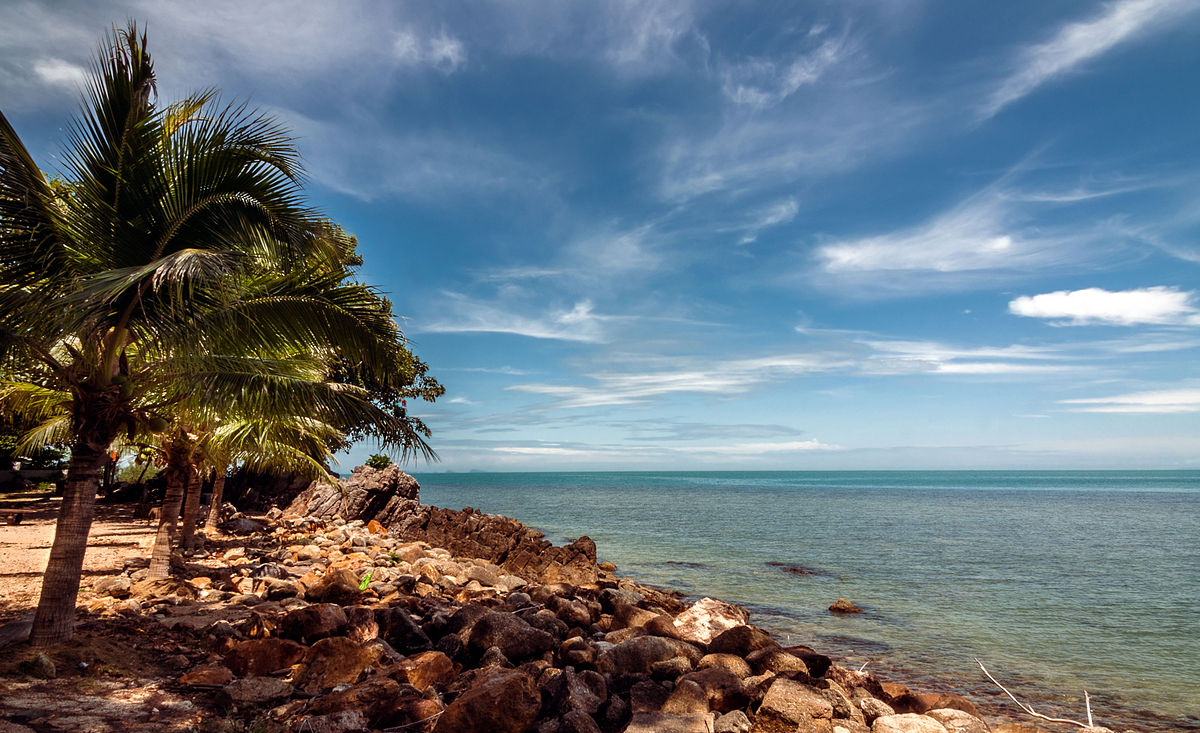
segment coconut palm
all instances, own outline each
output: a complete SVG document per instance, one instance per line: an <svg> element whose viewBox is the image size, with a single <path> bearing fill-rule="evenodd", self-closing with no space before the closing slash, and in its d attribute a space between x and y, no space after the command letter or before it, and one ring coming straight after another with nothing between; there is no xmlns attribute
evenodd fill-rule
<svg viewBox="0 0 1200 733"><path fill-rule="evenodd" d="M343 352L354 361L384 366L399 339L394 322L377 314L374 293L344 289L329 296L317 283L299 282L323 256L337 260L319 221L302 203L297 151L285 131L269 118L236 104L222 105L211 91L171 104L159 104L146 38L132 25L114 32L95 63L80 115L68 124L61 184L51 183L40 170L5 117L0 113L0 359L7 384L23 384L70 397L57 418L70 438L71 455L64 496L31 637L33 644L44 645L70 639L82 564L101 469L111 444L122 433L163 429L162 417L186 399L215 402L240 393L247 410L276 398L285 383L297 405L330 398L329 412L349 421L368 420L361 395L317 389L310 375L297 376L276 353L284 343L295 353ZM259 280L261 297L241 302L247 278Z"/></svg>

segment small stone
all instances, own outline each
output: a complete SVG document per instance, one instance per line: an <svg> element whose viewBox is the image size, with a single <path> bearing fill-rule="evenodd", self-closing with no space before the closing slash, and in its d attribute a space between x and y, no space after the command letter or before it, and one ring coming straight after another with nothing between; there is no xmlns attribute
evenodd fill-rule
<svg viewBox="0 0 1200 733"><path fill-rule="evenodd" d="M718 717L714 724L713 733L749 733L752 725L750 720L744 712L740 710L735 710Z"/></svg>
<svg viewBox="0 0 1200 733"><path fill-rule="evenodd" d="M18 665L18 670L26 674L45 679L52 679L56 677L56 667L53 661L44 653L40 653L32 659L23 662Z"/></svg>
<svg viewBox="0 0 1200 733"><path fill-rule="evenodd" d="M829 606L828 610L833 613L840 614L855 614L864 612L861 608L852 602L844 598L839 598L836 602Z"/></svg>
<svg viewBox="0 0 1200 733"><path fill-rule="evenodd" d="M112 576L98 579L93 585L93 590L97 595L104 596L109 596L120 599L124 599L129 597L132 585L130 578L122 576Z"/></svg>

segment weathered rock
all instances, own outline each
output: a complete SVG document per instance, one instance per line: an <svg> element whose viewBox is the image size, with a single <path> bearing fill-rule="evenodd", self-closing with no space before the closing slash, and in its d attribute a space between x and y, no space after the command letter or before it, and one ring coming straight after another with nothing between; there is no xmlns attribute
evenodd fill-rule
<svg viewBox="0 0 1200 733"><path fill-rule="evenodd" d="M558 722L556 733L601 733L600 727L590 715L578 710L574 710L565 714Z"/></svg>
<svg viewBox="0 0 1200 733"><path fill-rule="evenodd" d="M322 715L309 716L304 718L300 729L308 733L357 733L368 728L368 719L364 711L349 709Z"/></svg>
<svg viewBox="0 0 1200 733"><path fill-rule="evenodd" d="M749 697L741 678L727 669L716 667L710 667L689 673L679 678L679 682L690 681L699 685L706 695L708 709L721 712L727 712L745 707L749 702Z"/></svg>
<svg viewBox="0 0 1200 733"><path fill-rule="evenodd" d="M782 650L802 659L808 669L808 674L815 678L824 677L832 666L831 658L814 650L810 647L799 645L795 645L782 648Z"/></svg>
<svg viewBox="0 0 1200 733"><path fill-rule="evenodd" d="M708 651L713 654L720 653L732 654L744 658L753 651L769 647L779 647L778 643L762 630L751 626L742 625L733 627L716 636L708 645Z"/></svg>
<svg viewBox="0 0 1200 733"><path fill-rule="evenodd" d="M642 636L624 642L600 654L597 660L597 666L600 671L609 674L651 673L654 663L668 660L678 657L684 657L694 664L701 658L702 654L696 647L686 642L662 637Z"/></svg>
<svg viewBox="0 0 1200 733"><path fill-rule="evenodd" d="M441 688L455 678L455 666L449 657L440 651L425 651L404 659L392 672L396 678L412 685L419 690L424 690L430 687Z"/></svg>
<svg viewBox="0 0 1200 733"><path fill-rule="evenodd" d="M872 733L946 733L946 728L938 721L928 716L908 713L877 718L872 724Z"/></svg>
<svg viewBox="0 0 1200 733"><path fill-rule="evenodd" d="M696 665L698 669L713 668L720 668L728 670L743 680L753 674L751 667L745 660L738 656L731 654L719 653L717 654L708 654L701 658Z"/></svg>
<svg viewBox="0 0 1200 733"><path fill-rule="evenodd" d="M589 716L596 714L608 697L607 686L603 677L599 674L590 670L578 673L568 667L547 681L541 689L545 709L560 717L574 711L581 712Z"/></svg>
<svg viewBox="0 0 1200 733"><path fill-rule="evenodd" d="M128 577L122 576L110 576L97 579L93 585L93 590L97 595L104 596L109 596L120 599L128 598L131 592L132 582Z"/></svg>
<svg viewBox="0 0 1200 733"><path fill-rule="evenodd" d="M345 634L348 622L347 616L342 607L331 603L319 603L288 612L280 620L277 633L284 638L291 639L305 643L312 643L323 638Z"/></svg>
<svg viewBox="0 0 1200 733"><path fill-rule="evenodd" d="M792 733L798 729L805 730L801 726L810 727L813 719L832 719L832 706L818 690L785 678L776 678L771 683L756 715L754 731L764 733Z"/></svg>
<svg viewBox="0 0 1200 733"><path fill-rule="evenodd" d="M573 637L566 640L559 646L557 654L563 666L569 665L582 668L594 666L596 659L596 649L582 637Z"/></svg>
<svg viewBox="0 0 1200 733"><path fill-rule="evenodd" d="M235 643L224 656L223 664L239 676L254 675L266 675L286 669L303 659L306 649L294 641L276 638L262 638L249 640Z"/></svg>
<svg viewBox="0 0 1200 733"><path fill-rule="evenodd" d="M719 717L714 721L713 733L749 733L752 726L751 722L745 713L740 710L734 710Z"/></svg>
<svg viewBox="0 0 1200 733"><path fill-rule="evenodd" d="M234 674L229 668L218 665L201 665L180 676L179 681L182 685L206 687L211 686L224 686L233 680Z"/></svg>
<svg viewBox="0 0 1200 733"><path fill-rule="evenodd" d="M39 653L34 657L19 664L18 667L19 671L43 679L52 679L56 677L57 673L56 666L47 654L43 653Z"/></svg>
<svg viewBox="0 0 1200 733"><path fill-rule="evenodd" d="M836 602L829 606L828 610L833 613L840 614L850 614L863 613L862 609L852 602L844 598L839 598Z"/></svg>
<svg viewBox="0 0 1200 733"><path fill-rule="evenodd" d="M236 680L223 687L220 697L228 704L237 706L241 708L267 705L290 697L293 691L293 686L277 678L252 676Z"/></svg>
<svg viewBox="0 0 1200 733"><path fill-rule="evenodd" d="M650 673L655 679L672 680L690 672L694 669L694 664L689 658L682 656L677 656L665 660L653 662L650 668Z"/></svg>
<svg viewBox="0 0 1200 733"><path fill-rule="evenodd" d="M833 721L832 729L832 733L871 733L870 726L856 720L838 720Z"/></svg>
<svg viewBox="0 0 1200 733"><path fill-rule="evenodd" d="M472 653L481 654L491 647L498 647L509 660L518 661L541 654L555 647L555 638L548 633L533 627L521 618L509 613L489 612L478 619L472 627L467 646Z"/></svg>
<svg viewBox="0 0 1200 733"><path fill-rule="evenodd" d="M363 606L353 606L344 609L347 620L345 635L356 641L365 642L379 637L379 628L374 609Z"/></svg>
<svg viewBox="0 0 1200 733"><path fill-rule="evenodd" d="M723 632L735 626L746 625L749 620L749 614L744 608L725 602L705 597L675 617L674 621L679 637L685 640L706 645Z"/></svg>
<svg viewBox="0 0 1200 733"><path fill-rule="evenodd" d="M999 725L992 729L992 733L1048 733L1046 730L1032 723L1017 722L1015 723L1004 723Z"/></svg>
<svg viewBox="0 0 1200 733"><path fill-rule="evenodd" d="M674 688L666 701L663 705L662 712L674 714L708 713L708 697L705 691L696 682L688 680L681 680L676 683Z"/></svg>
<svg viewBox="0 0 1200 733"><path fill-rule="evenodd" d="M320 482L313 482L294 499L285 510L285 516L307 516L328 520L338 516L348 520L360 519L364 521L375 520L385 527L400 518L419 497L419 483L393 464L383 469L360 466L354 469L350 477L342 481L339 488Z"/></svg>
<svg viewBox="0 0 1200 733"><path fill-rule="evenodd" d="M315 694L342 684L353 684L359 679L365 669L374 663L375 657L361 644L346 637L329 637L316 642L305 654L302 666L296 675L294 680L296 687L310 694Z"/></svg>
<svg viewBox="0 0 1200 733"><path fill-rule="evenodd" d="M316 584L308 588L305 593L306 600L315 603L333 603L341 605L352 605L357 604L362 594L359 588L360 580L356 574L346 568L331 568Z"/></svg>
<svg viewBox="0 0 1200 733"><path fill-rule="evenodd" d="M800 672L808 676L809 672L807 666L802 659L780 648L768 646L754 651L746 655L746 662L752 666L756 673L774 672L778 674L790 672Z"/></svg>
<svg viewBox="0 0 1200 733"><path fill-rule="evenodd" d="M660 712L671 692L660 684L645 678L635 683L630 687L629 694L631 709L633 713L648 712Z"/></svg>
<svg viewBox="0 0 1200 733"><path fill-rule="evenodd" d="M468 690L446 707L434 729L436 733L474 733L478 731L491 731L495 733L523 733L537 718L541 705L541 698L535 683L529 675L517 670L499 670L480 679Z"/></svg>
<svg viewBox="0 0 1200 733"><path fill-rule="evenodd" d="M441 711L441 705L434 701L424 698L415 687L387 678L375 677L346 689L324 695L313 700L308 707L308 712L317 715L331 714L347 710L361 711L366 717L369 727L382 728L407 725Z"/></svg>
<svg viewBox="0 0 1200 733"><path fill-rule="evenodd" d="M937 708L928 711L924 714L941 723L949 733L989 733L989 728L983 720L962 710L950 708Z"/></svg>
<svg viewBox="0 0 1200 733"><path fill-rule="evenodd" d="M711 713L674 714L658 712L642 712L633 714L625 733L711 733L714 717Z"/></svg>
<svg viewBox="0 0 1200 733"><path fill-rule="evenodd" d="M387 641L391 646L404 653L409 653L428 650L432 648L432 643L425 632L405 609L398 607L376 609L376 619L379 630L379 637Z"/></svg>
<svg viewBox="0 0 1200 733"><path fill-rule="evenodd" d="M867 724L872 724L877 718L896 715L896 711L890 706L882 701L873 697L864 697L857 700L858 705L863 714Z"/></svg>
<svg viewBox="0 0 1200 733"><path fill-rule="evenodd" d="M968 699L956 693L916 693L902 699L909 709L902 711L924 714L931 710L938 709L954 709L963 711L977 718L982 718L981 714L973 703ZM892 706L897 707L897 711L901 713L899 701Z"/></svg>

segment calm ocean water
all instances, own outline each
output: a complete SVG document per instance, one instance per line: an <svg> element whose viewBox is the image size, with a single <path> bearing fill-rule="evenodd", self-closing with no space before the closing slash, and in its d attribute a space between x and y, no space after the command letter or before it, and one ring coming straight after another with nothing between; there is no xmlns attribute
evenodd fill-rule
<svg viewBox="0 0 1200 733"><path fill-rule="evenodd" d="M1099 724L1147 731L1200 730L1200 471L1172 472L667 472L418 474L424 503L510 515L540 529L555 543L587 533L624 575L696 596L709 595L743 604L753 612L752 621L796 643L806 643L856 666L862 663L919 687L941 682L993 701L990 710L1007 708L971 661L977 656L1011 689L1032 698L1038 711L1083 718L1082 690L1090 691ZM839 618L825 610L838 596L852 599L868 612ZM806 568L814 574L797 576L768 563ZM1169 718L1148 723L1147 710Z"/></svg>

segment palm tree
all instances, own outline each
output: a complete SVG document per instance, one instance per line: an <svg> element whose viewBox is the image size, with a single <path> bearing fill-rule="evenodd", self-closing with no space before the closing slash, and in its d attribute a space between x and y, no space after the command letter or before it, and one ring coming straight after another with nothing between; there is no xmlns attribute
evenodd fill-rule
<svg viewBox="0 0 1200 733"><path fill-rule="evenodd" d="M340 256L321 235L322 224L302 202L297 151L285 131L269 118L236 104L221 105L210 91L165 106L157 103L155 78L144 35L133 25L114 32L95 63L80 115L68 125L61 184L50 182L0 112L0 362L9 388L18 383L69 397L57 419L71 439L68 478L31 637L36 646L64 641L72 636L75 604L100 470L117 435L164 428L164 417L186 399L219 401L240 393L247 409L271 399L280 382L313 384L311 377L273 369L287 360L260 355L285 344L297 353L340 350L356 361L383 366L399 339L395 324L364 306L378 295L340 291L330 297L315 283L300 283L310 262ZM327 408L347 420L366 420L361 395L342 394ZM262 298L240 301L247 278L260 281ZM316 398L318 390L300 385L294 394Z"/></svg>

